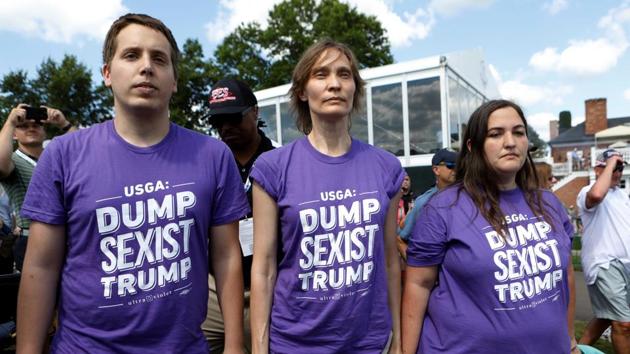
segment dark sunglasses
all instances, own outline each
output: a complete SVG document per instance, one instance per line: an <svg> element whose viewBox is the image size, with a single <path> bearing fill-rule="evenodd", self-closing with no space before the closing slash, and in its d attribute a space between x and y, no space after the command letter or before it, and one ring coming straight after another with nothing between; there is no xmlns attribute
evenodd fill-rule
<svg viewBox="0 0 630 354"><path fill-rule="evenodd" d="M618 163L615 167L615 168L613 172L623 172L625 165L622 163Z"/></svg>
<svg viewBox="0 0 630 354"><path fill-rule="evenodd" d="M447 167L449 169L454 169L456 165L456 163L452 162L440 162L438 165Z"/></svg>
<svg viewBox="0 0 630 354"><path fill-rule="evenodd" d="M218 128L222 126L227 123L234 125L240 125L244 117L253 109L253 105L240 113L228 114L222 114L212 115L210 118L210 124L215 127Z"/></svg>

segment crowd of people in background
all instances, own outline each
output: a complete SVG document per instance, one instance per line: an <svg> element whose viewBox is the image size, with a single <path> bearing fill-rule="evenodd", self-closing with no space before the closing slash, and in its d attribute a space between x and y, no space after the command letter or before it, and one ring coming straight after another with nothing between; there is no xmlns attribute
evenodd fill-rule
<svg viewBox="0 0 630 354"><path fill-rule="evenodd" d="M508 100L491 100L476 108L468 121L459 153L444 148L435 152L430 163L435 184L416 199L408 176L395 155L351 137L349 128L366 92L355 55L346 45L326 38L307 48L294 70L289 95L302 137L277 149L261 129L257 99L246 83L231 77L214 83L208 102L209 122L222 141L177 126L169 120L169 100L177 88L179 49L170 29L155 17L129 13L112 23L103 46L103 77L114 96L114 119L78 131L59 110L44 106L43 117L33 117L31 107L21 103L11 111L0 133L0 181L6 192L0 196L0 271L21 273L17 321L17 348L20 353L40 353L49 346L53 352L278 353L581 353L574 334L575 286L571 252L578 210L584 224L582 259L595 316L579 344L590 345L610 325L616 352L630 353L630 242L630 201L616 190L625 162L613 149L597 158L596 181L583 189L571 213L550 190L556 181L549 164L535 164L530 154L527 119L520 106ZM47 124L65 133L43 146Z"/></svg>

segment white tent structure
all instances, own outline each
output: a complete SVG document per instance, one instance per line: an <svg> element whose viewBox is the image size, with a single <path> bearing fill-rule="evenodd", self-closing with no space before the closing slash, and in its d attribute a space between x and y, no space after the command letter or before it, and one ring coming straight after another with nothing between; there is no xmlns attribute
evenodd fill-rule
<svg viewBox="0 0 630 354"><path fill-rule="evenodd" d="M606 129L596 133L595 136L596 139L604 139L613 138L626 137L630 137L630 125L619 125Z"/></svg>
<svg viewBox="0 0 630 354"><path fill-rule="evenodd" d="M616 142L610 145L609 144L609 148L617 149L620 148L624 148L628 147L628 143L624 141L620 140Z"/></svg>
<svg viewBox="0 0 630 354"><path fill-rule="evenodd" d="M617 143L626 141L630 140L630 125L618 125L613 127L603 130L599 132L595 133L595 143L596 147L599 141L600 145L602 143L607 142L611 144L613 143L617 144Z"/></svg>

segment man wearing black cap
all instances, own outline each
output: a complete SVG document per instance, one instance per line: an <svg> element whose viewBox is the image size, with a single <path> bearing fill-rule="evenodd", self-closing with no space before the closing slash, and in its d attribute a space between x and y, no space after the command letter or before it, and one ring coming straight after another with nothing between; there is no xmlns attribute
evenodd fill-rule
<svg viewBox="0 0 630 354"><path fill-rule="evenodd" d="M259 155L274 148L270 139L265 136L261 129L263 122L258 120L258 112L257 99L249 87L242 81L235 79L222 79L213 86L209 100L210 112L210 123L231 150L237 163L248 199L251 208L252 202L251 183L249 179L249 173L254 162ZM249 322L249 294L252 258L252 213L241 220L239 229L243 260L243 272L245 288L244 301L244 335L246 352L251 352L251 334ZM208 280L210 289L207 318L201 327L211 347L212 353L223 353L223 328L212 270Z"/></svg>
<svg viewBox="0 0 630 354"><path fill-rule="evenodd" d="M401 256L406 259L407 240L414 227L417 216L422 208L436 192L452 184L455 180L455 173L454 169L457 156L455 152L445 149L441 149L436 152L432 159L432 170L436 178L436 184L416 199L412 209L408 214L403 228L399 231L398 238L398 246Z"/></svg>
<svg viewBox="0 0 630 354"><path fill-rule="evenodd" d="M581 258L586 282L594 314L596 318L590 322L580 340L581 344L593 344L607 327L611 324L612 342L616 353L630 353L630 219L630 201L627 194L619 186L626 163L622 155L617 150L609 149L597 155L594 170L597 179L578 193L577 202L583 224L583 229Z"/></svg>

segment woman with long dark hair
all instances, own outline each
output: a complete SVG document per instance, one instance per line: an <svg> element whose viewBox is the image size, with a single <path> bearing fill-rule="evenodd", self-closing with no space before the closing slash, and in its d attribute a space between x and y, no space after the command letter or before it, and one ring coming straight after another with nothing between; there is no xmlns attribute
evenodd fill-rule
<svg viewBox="0 0 630 354"><path fill-rule="evenodd" d="M494 100L482 104L471 116L463 139L464 145L457 160L455 184L434 196L421 212L409 242L402 320L404 352L441 353L520 353L569 353L573 348L569 324L570 291L572 278L571 243L573 229L561 203L550 191L538 189L538 180L528 148L527 123L521 108L512 102L504 100Z"/></svg>

